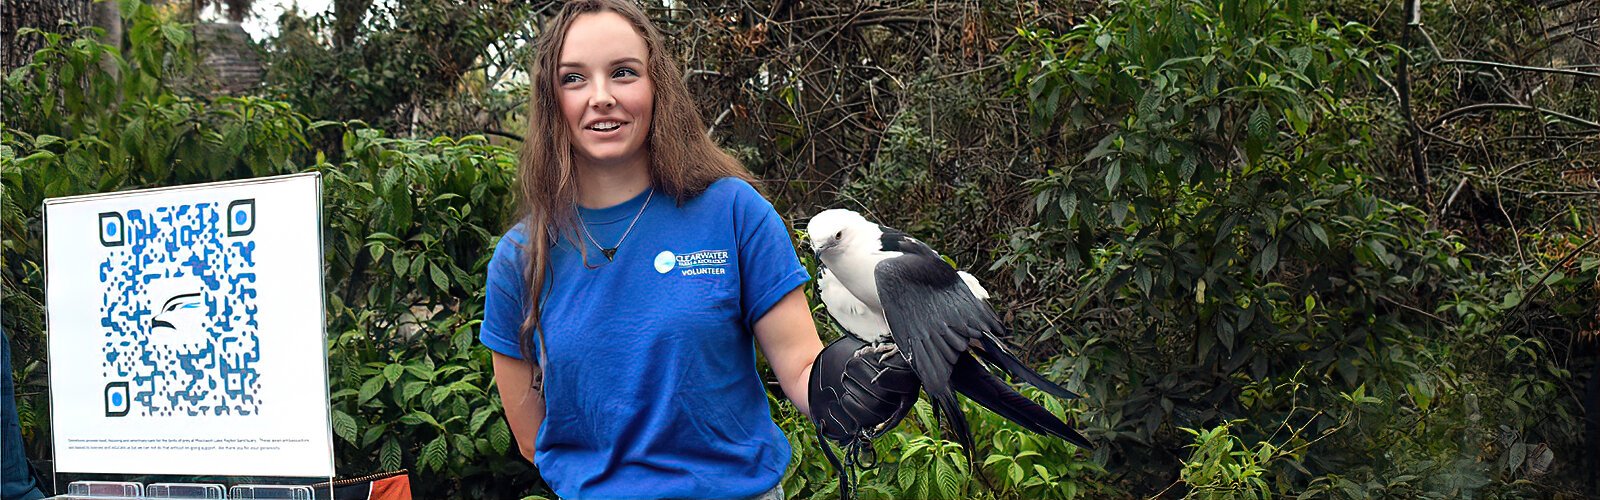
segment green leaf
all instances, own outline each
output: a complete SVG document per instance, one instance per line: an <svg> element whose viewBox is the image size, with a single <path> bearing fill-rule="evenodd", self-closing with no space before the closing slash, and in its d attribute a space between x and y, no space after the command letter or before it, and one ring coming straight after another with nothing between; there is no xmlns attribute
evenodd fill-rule
<svg viewBox="0 0 1600 500"><path fill-rule="evenodd" d="M1511 290L1505 294L1501 303L1500 304L1500 309L1509 309L1518 305L1519 305L1522 299L1522 294L1520 290Z"/></svg>
<svg viewBox="0 0 1600 500"><path fill-rule="evenodd" d="M397 250L393 255L391 259L394 271L397 276L405 276L410 263L409 258Z"/></svg>
<svg viewBox="0 0 1600 500"><path fill-rule="evenodd" d="M50 160L55 159L59 157L54 153L49 151L39 151L28 156L20 160L16 160L19 167L27 165L34 162Z"/></svg>
<svg viewBox="0 0 1600 500"><path fill-rule="evenodd" d="M446 275L437 264L430 264L429 266L431 278L433 283L441 292L449 290L449 282Z"/></svg>
<svg viewBox="0 0 1600 500"><path fill-rule="evenodd" d="M1511 446L1507 457L1509 469L1514 470L1518 469L1526 459L1528 452L1528 445L1525 443L1517 443Z"/></svg>
<svg viewBox="0 0 1600 500"><path fill-rule="evenodd" d="M443 469L447 459L447 442L444 435L440 435L423 447L419 461L424 471L430 469L437 471Z"/></svg>
<svg viewBox="0 0 1600 500"><path fill-rule="evenodd" d="M936 476L937 484L941 498L950 499L960 498L961 483L960 478L946 461L940 459L936 459Z"/></svg>
<svg viewBox="0 0 1600 500"><path fill-rule="evenodd" d="M394 191L400 179L402 172L400 168L386 168L380 178L379 189L386 193Z"/></svg>
<svg viewBox="0 0 1600 500"><path fill-rule="evenodd" d="M385 441L379 455L379 460L381 468L386 471L392 471L399 470L402 465L402 451L398 441L392 437Z"/></svg>
<svg viewBox="0 0 1600 500"><path fill-rule="evenodd" d="M66 142L61 137L48 134L40 134L34 138L34 146L41 149L57 143ZM137 118L129 122L129 127L133 127L136 122L141 128L143 123L143 118Z"/></svg>
<svg viewBox="0 0 1600 500"><path fill-rule="evenodd" d="M403 373L404 367L397 363L392 363L383 367L383 377L391 384L395 383Z"/></svg>
<svg viewBox="0 0 1600 500"><path fill-rule="evenodd" d="M383 436L387 426L386 424L380 424L369 427L363 434L361 440L360 447L365 448L369 446Z"/></svg>
<svg viewBox="0 0 1600 500"><path fill-rule="evenodd" d="M1324 227L1320 224L1312 222L1308 224L1313 236L1317 238L1319 242L1321 242L1324 248L1329 248L1330 245L1328 236Z"/></svg>
<svg viewBox="0 0 1600 500"><path fill-rule="evenodd" d="M1278 243L1275 241L1269 241L1263 248L1261 253L1258 257L1257 274L1264 276L1270 272L1277 264L1279 258L1278 251Z"/></svg>
<svg viewBox="0 0 1600 500"><path fill-rule="evenodd" d="M409 187L403 184L388 192L387 200L391 207L394 217L394 227L403 234L407 234L406 229L410 227L412 221L413 207Z"/></svg>
<svg viewBox="0 0 1600 500"><path fill-rule="evenodd" d="M182 46L187 44L190 38L190 33L176 24L170 23L164 23L159 26L163 36L170 45L177 46Z"/></svg>
<svg viewBox="0 0 1600 500"><path fill-rule="evenodd" d="M1555 284L1566 278L1564 272L1558 270L1551 273L1543 280L1543 284L1547 286Z"/></svg>
<svg viewBox="0 0 1600 500"><path fill-rule="evenodd" d="M366 380L359 389L358 403L364 404L378 394L384 386L384 378L380 376L375 376Z"/></svg>
<svg viewBox="0 0 1600 500"><path fill-rule="evenodd" d="M899 463L896 477L899 487L903 490L907 490L914 484L916 477L915 468L907 461L902 459Z"/></svg>
<svg viewBox="0 0 1600 500"><path fill-rule="evenodd" d="M1311 48L1306 46L1297 46L1290 50L1288 54L1289 61L1293 64L1296 69L1303 69L1311 62L1312 56Z"/></svg>
<svg viewBox="0 0 1600 500"><path fill-rule="evenodd" d="M489 408L478 408L469 420L468 434L477 434L482 428L487 421L493 414Z"/></svg>
<svg viewBox="0 0 1600 500"><path fill-rule="evenodd" d="M335 434L349 443L356 444L358 429L355 419L341 410L333 410L332 420L332 424Z"/></svg>
<svg viewBox="0 0 1600 500"><path fill-rule="evenodd" d="M402 385L402 397L404 402L408 403L412 401L423 391L428 387L428 383L421 381L410 381Z"/></svg>
<svg viewBox="0 0 1600 500"><path fill-rule="evenodd" d="M1160 91L1153 87L1147 89L1138 104L1137 112L1141 119L1153 119L1158 110L1161 98Z"/></svg>
<svg viewBox="0 0 1600 500"><path fill-rule="evenodd" d="M1105 177L1105 185L1108 193L1114 193L1122 175L1122 167L1120 159L1111 161L1107 169Z"/></svg>
<svg viewBox="0 0 1600 500"><path fill-rule="evenodd" d="M433 381L436 375L435 372L425 365L420 362L413 362L404 366L406 371L418 379L426 381Z"/></svg>
<svg viewBox="0 0 1600 500"><path fill-rule="evenodd" d="M1198 165L1198 161L1193 154L1184 154L1179 165L1179 178L1187 183L1193 177Z"/></svg>
<svg viewBox="0 0 1600 500"><path fill-rule="evenodd" d="M1102 138L1092 150L1087 154L1086 159L1091 160L1105 156L1111 153L1116 144L1116 139L1120 136L1113 134Z"/></svg>
<svg viewBox="0 0 1600 500"><path fill-rule="evenodd" d="M1268 139L1272 133L1273 120L1271 116L1264 105L1258 105L1254 111L1249 116L1247 125L1249 134L1251 138L1259 141L1263 141Z"/></svg>
<svg viewBox="0 0 1600 500"><path fill-rule="evenodd" d="M420 279L426 260L426 259L419 255L418 258L413 259L409 268L403 275L412 279Z"/></svg>
<svg viewBox="0 0 1600 500"><path fill-rule="evenodd" d="M1058 201L1058 205L1063 214L1063 221L1070 221L1074 216L1078 207L1078 197L1075 191L1067 190L1060 194Z"/></svg>
<svg viewBox="0 0 1600 500"><path fill-rule="evenodd" d="M502 454L506 453L509 449L511 441L511 435L508 425L504 419L499 419L489 425L489 439L496 452Z"/></svg>
<svg viewBox="0 0 1600 500"><path fill-rule="evenodd" d="M438 422L432 414L421 411L413 411L399 418L399 421L408 425L419 426L422 424L427 424L438 429L443 430L443 426Z"/></svg>

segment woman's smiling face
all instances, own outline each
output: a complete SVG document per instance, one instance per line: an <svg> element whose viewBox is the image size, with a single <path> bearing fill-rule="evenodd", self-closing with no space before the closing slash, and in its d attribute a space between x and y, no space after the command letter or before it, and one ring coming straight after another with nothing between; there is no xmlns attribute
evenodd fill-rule
<svg viewBox="0 0 1600 500"><path fill-rule="evenodd" d="M653 85L646 70L649 54L644 40L624 17L613 12L603 11L582 15L573 21L563 43L555 82L562 112L572 140L572 150L578 163L596 166L625 165L640 160L646 153L644 145L649 132L654 104Z"/></svg>

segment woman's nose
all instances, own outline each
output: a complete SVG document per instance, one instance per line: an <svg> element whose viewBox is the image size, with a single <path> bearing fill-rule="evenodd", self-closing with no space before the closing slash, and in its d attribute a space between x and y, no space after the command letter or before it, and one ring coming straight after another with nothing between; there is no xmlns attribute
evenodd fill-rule
<svg viewBox="0 0 1600 500"><path fill-rule="evenodd" d="M591 106L597 108L609 108L615 105L615 100L613 95L609 91L604 83L598 83L595 87L595 91L591 98Z"/></svg>

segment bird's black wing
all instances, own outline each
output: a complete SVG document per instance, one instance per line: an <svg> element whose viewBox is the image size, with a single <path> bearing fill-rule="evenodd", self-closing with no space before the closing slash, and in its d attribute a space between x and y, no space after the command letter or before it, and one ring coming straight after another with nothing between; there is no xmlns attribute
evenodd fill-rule
<svg viewBox="0 0 1600 500"><path fill-rule="evenodd" d="M981 345L975 352L984 360L1036 387L1059 398L1073 399L1079 396L1040 375L1011 353L1000 336L1007 330L989 305L977 298L955 270L927 245L891 228L880 226L883 233L881 243L884 251L900 251L903 255L880 262L875 270L879 299L897 344L912 357L912 366L930 394L947 394L950 369L974 339Z"/></svg>
<svg viewBox="0 0 1600 500"><path fill-rule="evenodd" d="M1031 431L1041 434L1059 437L1082 448L1094 449L1087 439L1040 405L1022 395L980 365L979 361L969 355L963 355L954 368L952 383L956 391L1001 416Z"/></svg>
<svg viewBox="0 0 1600 500"><path fill-rule="evenodd" d="M910 359L910 364L930 395L937 397L949 395L951 370L973 341L982 337L986 331L1000 329L999 321L988 307L976 298L954 270L925 245L907 238L884 248L899 251L904 255L884 260L877 265L875 272L878 295L895 342Z"/></svg>
<svg viewBox="0 0 1600 500"><path fill-rule="evenodd" d="M984 361L999 367L1004 371L1021 379L1031 385L1059 398L1066 399L1075 399L1081 396L1047 379L1024 364L1012 354L1004 341L995 335L989 334L980 339L980 348L974 350Z"/></svg>
<svg viewBox="0 0 1600 500"><path fill-rule="evenodd" d="M885 229L884 250L901 251L903 255L882 261L874 268L877 292L895 343L908 358L913 371L921 381L932 402L937 417L947 422L955 439L967 452L970 462L973 458L973 444L968 424L950 384L952 371L961 357L971 357L966 353L972 341L982 336L982 332L999 327L998 318L975 296L955 271L927 246L902 235L897 240Z"/></svg>

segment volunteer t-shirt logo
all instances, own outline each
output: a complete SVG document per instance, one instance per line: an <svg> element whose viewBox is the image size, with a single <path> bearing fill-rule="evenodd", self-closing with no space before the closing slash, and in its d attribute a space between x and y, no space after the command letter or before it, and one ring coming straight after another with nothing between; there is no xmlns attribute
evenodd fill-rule
<svg viewBox="0 0 1600 500"><path fill-rule="evenodd" d="M709 275L721 275L726 274L729 255L727 250L702 250L691 253L676 256L675 266L682 270L680 274L684 276Z"/></svg>
<svg viewBox="0 0 1600 500"><path fill-rule="evenodd" d="M663 251L655 257L654 266L659 273L666 274L677 268L681 276L716 275L723 275L727 273L729 254L728 250L701 250L690 253L679 255L669 251Z"/></svg>

